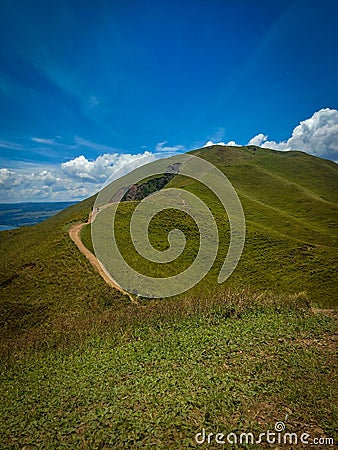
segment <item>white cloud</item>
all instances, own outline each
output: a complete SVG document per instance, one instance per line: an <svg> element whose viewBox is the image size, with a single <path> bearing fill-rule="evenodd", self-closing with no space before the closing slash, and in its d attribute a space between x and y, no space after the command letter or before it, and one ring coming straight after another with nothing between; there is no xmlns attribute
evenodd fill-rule
<svg viewBox="0 0 338 450"><path fill-rule="evenodd" d="M256 137L251 138L247 145L251 145L260 146L267 140L268 136L261 133L255 136Z"/></svg>
<svg viewBox="0 0 338 450"><path fill-rule="evenodd" d="M1 168L0 171L0 189L8 188L8 187L12 185L12 178L14 174L15 176L15 172L11 171L6 168Z"/></svg>
<svg viewBox="0 0 338 450"><path fill-rule="evenodd" d="M228 142L224 145L229 146L240 146L240 144L238 144L234 141L232 140Z"/></svg>
<svg viewBox="0 0 338 450"><path fill-rule="evenodd" d="M6 148L16 150L21 150L23 149L22 145L15 143L7 141L1 140L0 141L0 147L2 148Z"/></svg>
<svg viewBox="0 0 338 450"><path fill-rule="evenodd" d="M41 144L54 145L56 143L54 139L48 139L36 137L32 137L31 140L32 141Z"/></svg>
<svg viewBox="0 0 338 450"><path fill-rule="evenodd" d="M96 183L105 181L112 173L112 172L121 168L124 166L134 162L136 164L132 167L137 167L137 161L141 162L144 157L149 157L153 154L147 151L143 153L134 155L128 154L104 154L99 156L94 160L91 161L86 159L86 157L82 155L76 158L61 164L61 168L64 173L71 178L83 180Z"/></svg>
<svg viewBox="0 0 338 450"><path fill-rule="evenodd" d="M252 138L248 143L264 147L283 151L294 150L300 150L321 157L334 160L338 159L338 110L328 108L324 108L316 112L309 118L301 122L294 129L290 138L284 141L277 142L273 140L269 141L267 136L261 133Z"/></svg>
<svg viewBox="0 0 338 450"><path fill-rule="evenodd" d="M205 147L217 145L220 145L224 146L228 145L223 142L214 142L211 140L208 141L202 146Z"/></svg>
<svg viewBox="0 0 338 450"><path fill-rule="evenodd" d="M95 182L95 177L90 173L94 171L95 161L89 161L82 155L76 158L61 164L61 167L68 176L88 180L94 180Z"/></svg>
<svg viewBox="0 0 338 450"><path fill-rule="evenodd" d="M168 146L164 145L167 144L167 141L163 141L163 142L158 143L155 148L156 151L159 152L163 152L172 153L185 151L185 147L182 145Z"/></svg>
<svg viewBox="0 0 338 450"><path fill-rule="evenodd" d="M12 202L30 200L37 200L40 198L45 198L50 195L58 184L64 180L54 174L49 170L41 170L38 166L35 171L29 170L10 170L6 168L0 169L0 201Z"/></svg>
<svg viewBox="0 0 338 450"><path fill-rule="evenodd" d="M281 151L298 150L304 151L310 154L335 161L338 159L338 110L329 108L325 108L316 112L309 118L303 121L293 129L291 137L283 141L268 140L268 135L260 133L250 139L247 145L255 145L260 147L269 148ZM236 146L242 145L232 140L226 143L222 142L215 142L210 140L202 147L207 147L215 145Z"/></svg>
<svg viewBox="0 0 338 450"><path fill-rule="evenodd" d="M36 175L35 176L36 180L44 182L46 185L50 185L55 183L61 181L61 178L57 177L49 170L42 170L41 172Z"/></svg>
<svg viewBox="0 0 338 450"><path fill-rule="evenodd" d="M45 147L48 151L55 146L79 151L80 155L76 157L58 165L47 165L18 162L14 168L0 168L0 202L38 201L42 199L54 201L83 199L99 191L110 176L119 177L140 166L162 157L166 157L177 152L186 151L183 145L170 146L166 145L166 141L161 142L156 145L156 152L151 152L145 149L140 154L124 154L113 148L75 136L73 143L69 144L60 143L61 135L54 138L31 137L30 141ZM91 160L84 156L86 148L102 152L97 158ZM0 147L19 148L17 144L0 140Z"/></svg>
<svg viewBox="0 0 338 450"><path fill-rule="evenodd" d="M27 163L20 163L14 168L0 168L0 202L37 201L41 199L52 200L73 200L85 198L100 190L104 181L116 171L120 171L115 176L120 176L135 168L158 158L186 150L183 145L168 146L166 141L159 142L155 148L157 153L148 151L144 148L144 152L134 155L115 152L113 148L92 142L76 136L74 142L71 146L72 150L84 147L95 149L103 153L95 159L89 161L83 154L59 165L46 165ZM267 135L260 133L249 140L248 145L253 145L285 151L290 150L301 150L314 155L338 161L338 110L326 108L318 111L295 127L290 138L280 142L269 140ZM53 145L65 145L55 141L62 138L48 139L33 137L32 141L38 144ZM215 145L239 146L235 141L219 142L210 140L203 147ZM19 144L0 140L0 146L20 150L24 148Z"/></svg>
<svg viewBox="0 0 338 450"><path fill-rule="evenodd" d="M204 147L202 148L216 145L225 146L240 146L240 144L238 144L234 141L232 140L226 143L222 142L213 142L212 140L208 140L203 146Z"/></svg>
<svg viewBox="0 0 338 450"><path fill-rule="evenodd" d="M102 186L104 181L116 171L120 169L119 176L155 159L159 156L145 150L145 152L136 155L128 154L107 154L101 155L93 160L89 160L82 155L66 162L58 166L43 166L27 164L15 170L4 168L0 169L0 202L11 202L47 200L55 201L83 199L99 191Z"/></svg>

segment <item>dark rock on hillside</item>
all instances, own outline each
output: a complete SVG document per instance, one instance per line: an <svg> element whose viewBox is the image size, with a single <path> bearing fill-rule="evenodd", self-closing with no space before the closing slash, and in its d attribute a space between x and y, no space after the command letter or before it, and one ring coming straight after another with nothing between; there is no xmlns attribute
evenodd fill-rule
<svg viewBox="0 0 338 450"><path fill-rule="evenodd" d="M165 173L163 176L151 179L146 182L139 185L135 184L131 185L127 191L122 197L121 201L139 201L143 199L149 195L155 192L160 190L169 183L170 180L174 177L177 172L173 172L169 173Z"/></svg>

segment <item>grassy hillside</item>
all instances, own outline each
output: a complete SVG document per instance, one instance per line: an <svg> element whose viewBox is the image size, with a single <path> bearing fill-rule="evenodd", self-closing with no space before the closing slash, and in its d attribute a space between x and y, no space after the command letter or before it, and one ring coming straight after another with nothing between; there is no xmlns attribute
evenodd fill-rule
<svg viewBox="0 0 338 450"><path fill-rule="evenodd" d="M241 199L247 223L247 239L242 259L232 276L221 286L215 282L226 253L230 234L227 218L214 195L198 183L180 176L170 181L168 187L179 186L196 193L209 205L216 218L222 243L214 265L206 278L190 291L173 299L159 300L141 299L138 306L106 284L69 238L68 231L72 224L86 221L94 202L93 197L71 207L38 225L0 233L0 272L1 368L0 448L103 448L195 448L194 435L200 431L229 433L273 431L276 421L285 421L288 432L309 433L311 437L333 437L337 443L337 388L332 382L336 377L337 320L334 312L314 314L309 306L332 306L336 305L337 207L337 165L299 152L280 153L265 149L213 147L194 152L218 166L230 179ZM160 275L177 273L195 257L198 244L196 227L190 218L179 212L161 213L150 223L150 239L154 246L163 250L168 246L167 236L173 225L185 230L187 249L173 265L157 266L145 261L132 251L128 223L136 202L124 202L119 208L117 233L126 259L147 274ZM91 248L90 226L82 229L81 238L87 247ZM249 448L272 448L260 443ZM220 448L215 442L207 448Z"/></svg>
<svg viewBox="0 0 338 450"><path fill-rule="evenodd" d="M230 148L215 146L211 148L196 150L195 154L206 159L214 164L225 173L235 188L242 202L247 224L246 247L241 261L231 280L234 284L249 284L257 288L272 287L281 292L293 292L304 290L313 304L320 306L336 306L337 288L335 277L337 272L338 220L338 165L330 161L324 160L299 152L281 152L254 147Z"/></svg>
<svg viewBox="0 0 338 450"><path fill-rule="evenodd" d="M272 289L276 292L290 294L304 291L313 306L322 307L335 307L337 295L336 281L338 236L337 232L338 214L338 167L335 163L310 156L301 152L279 152L267 149L214 146L192 152L208 160L225 173L235 188L242 202L247 226L245 250L239 264L230 279L222 286L218 286L217 277L225 257L229 240L229 225L223 208L212 192L196 181L178 175L166 186L184 188L202 198L212 211L217 221L221 243L217 259L208 276L195 287L192 292L222 291L226 287L250 287L255 290ZM150 240L155 247L162 251L168 248L167 236L170 230L177 227L184 231L187 241L186 249L174 263L158 265L145 260L135 251L129 232L130 219L137 203L120 204L117 220L116 233L121 252L130 265L146 275L157 277L174 275L189 266L196 256L198 249L198 231L188 215L168 210L157 215L150 225ZM86 245L91 249L89 225L83 232Z"/></svg>
<svg viewBox="0 0 338 450"><path fill-rule="evenodd" d="M120 293L109 287L96 272L70 239L68 233L69 227L76 222L86 221L89 213L94 202L94 198L90 198L65 210L53 217L37 225L0 233L0 256L2 269L0 273L1 298L0 307L1 331L1 348L4 353L12 352L15 341L19 347L42 345L55 345L59 342L67 341L69 334L86 316L100 313L113 304L117 307L126 301Z"/></svg>
<svg viewBox="0 0 338 450"><path fill-rule="evenodd" d="M214 146L192 152L208 160L219 167L228 177L234 186L242 202L247 224L246 244L242 258L234 273L224 285L217 285L216 279L227 250L229 231L227 219L219 203L210 191L193 180L178 176L169 182L169 187L178 186L196 193L209 205L216 217L222 244L213 268L208 275L189 295L194 293L221 292L228 287L250 288L256 291L268 289L283 293L305 292L313 306L336 306L337 288L335 280L337 255L337 221L338 165L300 152L278 152L266 149ZM125 301L117 292L108 287L70 240L68 236L69 226L73 223L86 220L94 201L93 197L69 208L39 225L0 233L0 257L2 269L0 276L1 296L0 313L3 337L25 333L32 329L36 335L41 326L46 333L46 323L53 330L53 322L72 323L95 306L99 314L118 299ZM134 201L121 204L118 219L117 236L122 244L122 251L128 261L144 273L156 276L174 274L191 263L198 249L197 230L192 221L187 215L172 211L169 218L162 212L151 222L150 237L153 245L163 250L168 246L167 236L173 225L181 227L187 237L187 249L174 264L156 265L143 260L133 249L128 230L130 216L135 206ZM89 226L82 231L83 242L91 249Z"/></svg>

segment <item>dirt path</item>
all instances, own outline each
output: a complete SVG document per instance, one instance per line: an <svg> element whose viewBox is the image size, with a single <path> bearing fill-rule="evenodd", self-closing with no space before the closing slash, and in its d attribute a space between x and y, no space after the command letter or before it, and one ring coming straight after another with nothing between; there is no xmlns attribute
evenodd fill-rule
<svg viewBox="0 0 338 450"><path fill-rule="evenodd" d="M131 294L122 289L108 274L101 266L95 255L85 247L81 240L80 235L82 228L86 225L92 223L93 215L91 211L88 221L86 223L82 223L76 224L71 227L69 231L69 235L72 240L76 245L80 251L89 261L92 265L98 272L108 285L116 289L125 295L127 295L134 304L138 304L138 302L133 298Z"/></svg>

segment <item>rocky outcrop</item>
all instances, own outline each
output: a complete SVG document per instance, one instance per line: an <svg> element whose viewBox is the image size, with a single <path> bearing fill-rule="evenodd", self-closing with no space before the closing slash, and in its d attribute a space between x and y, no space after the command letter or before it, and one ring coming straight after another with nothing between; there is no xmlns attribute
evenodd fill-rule
<svg viewBox="0 0 338 450"><path fill-rule="evenodd" d="M175 173L165 173L163 176L151 179L144 183L140 184L134 184L130 186L126 193L122 197L121 201L139 201L151 194L162 189L166 185L168 184L171 179L175 176Z"/></svg>

